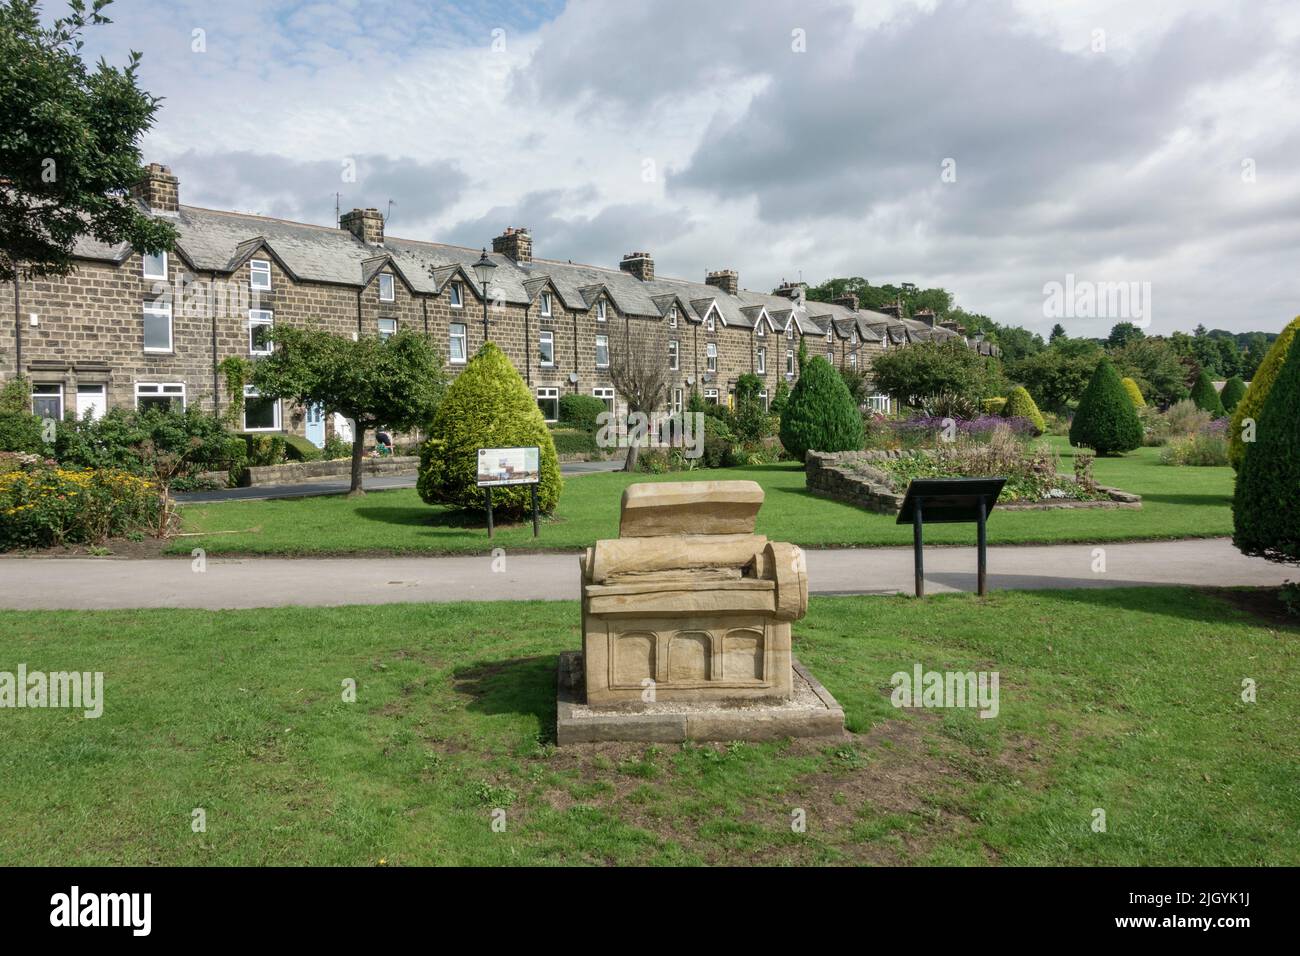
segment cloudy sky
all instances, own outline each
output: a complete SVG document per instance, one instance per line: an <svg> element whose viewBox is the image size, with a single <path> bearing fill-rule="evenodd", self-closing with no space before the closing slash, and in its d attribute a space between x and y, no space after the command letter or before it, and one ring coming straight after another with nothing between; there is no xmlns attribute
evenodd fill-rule
<svg viewBox="0 0 1300 956"><path fill-rule="evenodd" d="M650 250L660 274L702 279L707 269L736 268L743 287L766 291L785 278L818 282L837 275L945 286L967 310L1046 332L1046 283L1150 283L1149 328L1280 329L1300 305L1300 4L1259 0L1109 0L1064 4L1051 0L501 0L473 3L252 0L114 0L113 25L93 31L89 51L120 63L129 48L143 51L142 83L165 100L145 157L169 163L181 180L182 202L331 224L335 205L390 207L389 234L481 246L508 224L531 227L536 255L613 266L626 251ZM1073 335L1105 335L1114 317L1066 318Z"/></svg>

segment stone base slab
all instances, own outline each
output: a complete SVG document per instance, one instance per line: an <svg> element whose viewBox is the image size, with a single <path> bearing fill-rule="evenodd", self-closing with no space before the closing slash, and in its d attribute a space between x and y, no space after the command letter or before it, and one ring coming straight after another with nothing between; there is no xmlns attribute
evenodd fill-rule
<svg viewBox="0 0 1300 956"><path fill-rule="evenodd" d="M589 707L584 701L582 652L571 651L560 654L557 676L557 741L558 745L619 741L680 743L686 741L755 741L802 737L841 736L844 732L844 713L837 701L796 659L792 660L794 695L789 701L766 700L702 702L662 702L606 707Z"/></svg>

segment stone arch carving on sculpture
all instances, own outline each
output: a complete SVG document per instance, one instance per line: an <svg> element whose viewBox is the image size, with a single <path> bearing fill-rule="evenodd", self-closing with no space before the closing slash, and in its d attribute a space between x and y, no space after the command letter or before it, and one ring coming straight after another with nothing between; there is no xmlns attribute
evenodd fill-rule
<svg viewBox="0 0 1300 956"><path fill-rule="evenodd" d="M765 645L763 631L750 628L737 628L728 631L723 639L723 678L728 681L762 681L765 677Z"/></svg>
<svg viewBox="0 0 1300 956"><path fill-rule="evenodd" d="M656 675L656 651L657 637L653 632L643 631L633 631L618 636L614 642L614 650L612 672L613 683L620 685L638 685L645 678L653 679Z"/></svg>
<svg viewBox="0 0 1300 956"><path fill-rule="evenodd" d="M680 631L673 636L669 644L668 657L668 678L670 683L689 681L706 681L711 678L712 666L712 639L709 633L701 631Z"/></svg>

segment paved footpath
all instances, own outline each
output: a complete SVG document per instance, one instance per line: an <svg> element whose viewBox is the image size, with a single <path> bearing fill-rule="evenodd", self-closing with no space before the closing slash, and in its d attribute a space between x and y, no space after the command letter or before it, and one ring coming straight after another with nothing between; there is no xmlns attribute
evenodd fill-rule
<svg viewBox="0 0 1300 956"><path fill-rule="evenodd" d="M327 606L353 604L578 598L578 556L574 554L506 554L503 570L494 572L491 556L296 559L256 558L207 559L205 572L197 573L187 559L41 558L0 557L0 609L79 609L173 607L216 609L296 605ZM1106 571L1093 572L1095 545L1007 546L989 549L989 588L1039 589L1149 585L1271 586L1295 576L1294 569L1239 554L1227 538L1104 545ZM811 591L816 594L888 594L913 590L913 569L911 548L814 550L807 554ZM936 547L925 550L927 593L975 589L975 549L968 547Z"/></svg>

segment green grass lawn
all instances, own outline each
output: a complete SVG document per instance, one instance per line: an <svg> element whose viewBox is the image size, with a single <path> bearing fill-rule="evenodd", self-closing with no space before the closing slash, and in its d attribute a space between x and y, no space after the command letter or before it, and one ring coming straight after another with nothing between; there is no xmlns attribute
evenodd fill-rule
<svg viewBox="0 0 1300 956"><path fill-rule="evenodd" d="M932 598L813 598L808 617L795 625L796 652L844 705L853 737L837 743L553 747L555 655L579 644L574 603L424 605L213 612L185 611L0 613L0 669L103 670L105 709L99 720L57 710L1 710L0 864L688 864L703 863L1158 864L1300 864L1300 760L1295 733L1300 711L1300 630L1268 624L1213 596L1183 588L998 593L984 602L965 594ZM997 670L1001 681L1000 715L983 721L969 711L898 711L888 701L890 675L917 662L932 669ZM1257 703L1239 698L1245 676L1258 681ZM206 810L207 832L191 832L193 809ZM493 809L506 809L504 834L490 828ZM356 703L340 699L346 678L357 681ZM807 813L806 833L791 832L795 809ZM1091 830L1096 808L1106 811L1107 833Z"/></svg>
<svg viewBox="0 0 1300 956"><path fill-rule="evenodd" d="M183 511L185 530L204 534L179 538L169 545L170 552L187 555L197 546L211 554L434 553L485 552L496 546L521 549L577 550L598 539L616 537L621 492L630 482L659 480L752 479L765 486L766 500L758 519L758 532L807 547L874 546L910 544L911 528L896 526L894 517L869 513L850 505L809 495L800 465L783 463L767 466L700 471L660 476L602 473L567 479L557 514L544 523L540 539L533 541L530 523L501 528L490 544L482 517L424 504L414 490L375 492L357 500L339 496L273 501L245 501L185 506ZM1097 460L1095 471L1098 481L1145 496L1141 511L1106 509L992 513L988 539L994 544L1115 541L1217 536L1231 534L1230 500L1233 480L1230 468L1161 466L1156 448L1143 448L1122 458ZM970 543L971 527L938 525L926 530L929 543ZM1064 439L1053 439L1061 454L1063 472L1072 471L1072 451Z"/></svg>

